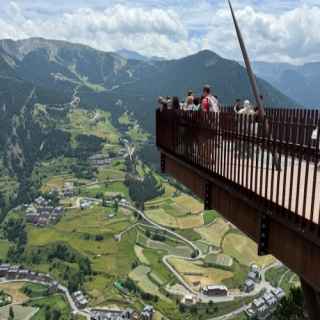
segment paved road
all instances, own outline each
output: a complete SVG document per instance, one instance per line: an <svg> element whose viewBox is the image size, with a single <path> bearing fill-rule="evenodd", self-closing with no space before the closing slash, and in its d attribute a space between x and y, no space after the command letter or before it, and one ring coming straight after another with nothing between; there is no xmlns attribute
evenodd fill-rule
<svg viewBox="0 0 320 320"><path fill-rule="evenodd" d="M250 305L246 305L228 314L217 317L211 318L207 320L227 320L232 319L236 316L240 315L240 314L248 309Z"/></svg>

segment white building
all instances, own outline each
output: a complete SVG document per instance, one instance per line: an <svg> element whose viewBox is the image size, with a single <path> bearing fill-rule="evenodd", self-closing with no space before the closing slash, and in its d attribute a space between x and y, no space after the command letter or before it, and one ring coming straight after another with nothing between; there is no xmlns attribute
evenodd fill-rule
<svg viewBox="0 0 320 320"><path fill-rule="evenodd" d="M275 288L271 290L271 293L275 296L278 301L279 301L285 297L285 293L283 289L279 288Z"/></svg>
<svg viewBox="0 0 320 320"><path fill-rule="evenodd" d="M210 285L208 286L203 288L202 290L203 294L210 296L227 296L228 294L228 289L226 286L220 285Z"/></svg>

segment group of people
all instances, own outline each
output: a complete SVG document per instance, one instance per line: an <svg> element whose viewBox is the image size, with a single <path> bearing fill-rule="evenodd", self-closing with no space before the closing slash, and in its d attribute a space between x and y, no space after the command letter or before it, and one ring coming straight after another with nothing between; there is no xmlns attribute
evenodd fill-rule
<svg viewBox="0 0 320 320"><path fill-rule="evenodd" d="M206 85L203 89L201 97L195 96L192 90L189 90L187 96L185 100L181 102L178 97L171 97L173 98L167 97L168 98L159 97L158 103L159 103L160 110L176 110L191 111L195 111L212 112L219 113L220 109L218 99L218 97L213 95L210 85Z"/></svg>
<svg viewBox="0 0 320 320"><path fill-rule="evenodd" d="M203 88L201 97L195 96L192 90L188 90L187 96L184 101L180 102L179 98L175 96L171 98L172 97L159 97L158 101L160 110L173 110L194 111L198 111L220 113L220 107L218 97L214 95L210 86L206 84ZM238 114L249 115L257 115L257 110L254 105L251 104L249 100L246 100L242 103L240 99L237 99L234 105L234 112ZM263 96L260 96L261 100L263 100Z"/></svg>

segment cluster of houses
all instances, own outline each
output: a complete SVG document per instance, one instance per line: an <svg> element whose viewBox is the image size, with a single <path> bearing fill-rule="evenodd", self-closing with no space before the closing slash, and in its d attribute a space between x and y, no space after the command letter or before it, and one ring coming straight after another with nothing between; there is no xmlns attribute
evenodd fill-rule
<svg viewBox="0 0 320 320"><path fill-rule="evenodd" d="M85 296L82 291L75 291L72 296L74 300L74 301L78 308L82 309L86 307L88 305L88 301L86 297Z"/></svg>
<svg viewBox="0 0 320 320"><path fill-rule="evenodd" d="M75 196L76 192L75 194L75 190L74 183L72 182L65 182L64 185L62 192L62 195L65 197L71 197Z"/></svg>
<svg viewBox="0 0 320 320"><path fill-rule="evenodd" d="M100 167L105 166L111 164L111 160L108 154L96 154L88 158L89 164L93 167Z"/></svg>
<svg viewBox="0 0 320 320"><path fill-rule="evenodd" d="M260 268L256 265L252 265L250 269L250 271L247 276L247 278L243 286L243 291L247 293L249 293L255 290L256 284L260 283L262 278L261 277L261 272Z"/></svg>
<svg viewBox="0 0 320 320"><path fill-rule="evenodd" d="M4 278L8 280L20 280L18 279L33 281L43 283L49 285L49 289L52 293L58 290L59 283L53 280L50 274L46 274L42 273L34 272L30 270L23 268L19 265L1 264L0 267L0 278Z"/></svg>
<svg viewBox="0 0 320 320"><path fill-rule="evenodd" d="M97 203L97 200L84 198L80 200L80 209L84 210L89 209L95 204Z"/></svg>
<svg viewBox="0 0 320 320"><path fill-rule="evenodd" d="M219 297L228 296L228 289L226 286L220 285L209 285L201 289L202 293L207 296L215 297Z"/></svg>
<svg viewBox="0 0 320 320"><path fill-rule="evenodd" d="M90 311L91 315L91 320L152 320L154 316L155 310L152 306L146 305L140 314L137 312L131 309L122 310L112 309L93 309Z"/></svg>
<svg viewBox="0 0 320 320"><path fill-rule="evenodd" d="M254 300L251 305L246 311L247 314L250 319L254 319L263 320L269 319L276 309L278 304L279 303L281 299L285 297L285 292L280 288L274 288L269 292L265 293L262 297Z"/></svg>
<svg viewBox="0 0 320 320"><path fill-rule="evenodd" d="M32 204L26 206L26 221L36 226L44 227L50 224L54 224L58 222L62 216L64 212L63 207L55 207L51 205L51 201L47 200L42 197L38 197Z"/></svg>

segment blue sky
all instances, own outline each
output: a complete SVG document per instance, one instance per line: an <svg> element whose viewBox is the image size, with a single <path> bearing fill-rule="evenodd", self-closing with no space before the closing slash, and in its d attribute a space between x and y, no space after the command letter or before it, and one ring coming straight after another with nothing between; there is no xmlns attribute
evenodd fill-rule
<svg viewBox="0 0 320 320"><path fill-rule="evenodd" d="M231 18L225 0L139 0L135 1L123 0L56 0L50 2L46 0L0 0L2 10L0 14L0 38L8 38L19 39L38 36L83 43L102 50L112 51L124 48L137 51L146 55L156 55L171 58L178 58L205 49L210 49L227 58L240 59L240 52L235 36ZM232 0L251 55L253 59L266 61L300 63L315 61L320 61L320 0L268 0Z"/></svg>

